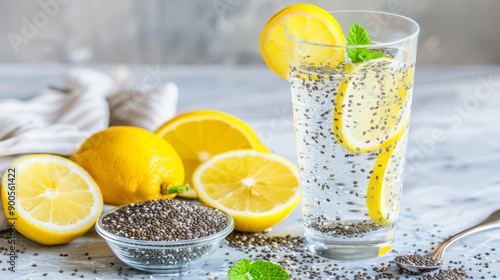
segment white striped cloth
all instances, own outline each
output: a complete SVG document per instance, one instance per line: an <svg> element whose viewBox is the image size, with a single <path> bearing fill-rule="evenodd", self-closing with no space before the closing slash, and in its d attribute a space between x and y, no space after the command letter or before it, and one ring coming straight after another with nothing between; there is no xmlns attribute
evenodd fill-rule
<svg viewBox="0 0 500 280"><path fill-rule="evenodd" d="M178 94L178 90L175 84L171 83L162 84L154 87L133 87L129 85L130 75L126 67L118 67L108 74L89 69L72 69L67 75L67 88L63 90L51 89L44 90L41 94L31 100L25 101L10 99L0 100L0 172L2 176L11 163L22 156L29 154L46 153L67 156L75 152L83 142L87 138L94 133L113 125L137 126L152 131L175 115ZM2 207L0 207L0 230L5 230L7 222Z"/></svg>

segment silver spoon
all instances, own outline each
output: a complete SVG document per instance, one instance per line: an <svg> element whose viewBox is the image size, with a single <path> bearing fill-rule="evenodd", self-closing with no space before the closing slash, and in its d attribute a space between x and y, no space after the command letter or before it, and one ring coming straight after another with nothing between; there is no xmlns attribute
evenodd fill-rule
<svg viewBox="0 0 500 280"><path fill-rule="evenodd" d="M500 209L491 214L488 218L478 224L456 234L450 237L437 246L436 245L435 249L426 255L424 256L434 260L440 264L433 266L419 266L403 263L396 261L395 262L400 268L408 272L413 273L419 274L428 272L436 270L442 267L443 265L442 257L445 250L449 245L461 238L468 235L482 231L495 228L500 227Z"/></svg>

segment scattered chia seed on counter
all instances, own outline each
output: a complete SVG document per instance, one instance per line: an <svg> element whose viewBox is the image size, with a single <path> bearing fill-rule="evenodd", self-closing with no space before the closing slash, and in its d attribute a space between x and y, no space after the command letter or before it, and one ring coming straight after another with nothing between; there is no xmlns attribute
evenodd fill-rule
<svg viewBox="0 0 500 280"><path fill-rule="evenodd" d="M149 241L174 241L195 239L211 235L221 231L227 227L228 223L227 217L220 211L188 202L176 200L160 199L137 203L128 205L110 214L102 220L102 227L111 233L119 236L136 240Z"/></svg>
<svg viewBox="0 0 500 280"><path fill-rule="evenodd" d="M427 274L420 277L417 277L416 280L463 280L467 275L465 271L461 269L442 269L436 272Z"/></svg>
<svg viewBox="0 0 500 280"><path fill-rule="evenodd" d="M460 262L453 262L458 268L446 267L437 271L423 275L410 275L398 269L394 261L387 261L380 263L373 263L370 269L366 268L359 270L350 270L345 267L345 263L321 258L311 254L305 246L305 241L303 237L293 236L269 236L265 234L255 233L257 234L233 232L226 239L226 244L231 247L243 252L250 258L255 260L262 259L273 262L282 266L289 274L291 280L320 279L345 280L373 280L392 279L401 280L405 279L420 280L456 280L471 279L465 271L470 269ZM489 272L490 278L497 278L497 276ZM417 257L419 262L428 261ZM412 254L404 256L416 256ZM324 278L325 274L330 278ZM475 259L480 258L479 254Z"/></svg>
<svg viewBox="0 0 500 280"><path fill-rule="evenodd" d="M394 280L429 280L500 279L498 273L500 265L500 259L497 248L490 248L468 255L464 252L461 256L457 256L452 260L445 260L443 269L422 275L411 275L399 270L393 261L387 260L382 262L375 260L367 262L365 267L351 268L349 264L325 259L312 255L305 246L305 239L300 236L273 236L263 233L248 233L234 232L225 238L226 246L232 248L232 252L226 252L220 265L220 269L227 271L240 257L235 257L239 255L252 260L266 260L281 265L289 274L292 280L322 279L343 280L381 280L385 279ZM149 279L153 276L132 268L124 268L121 263L116 263L111 260L98 269L84 269L92 265L99 256L93 254L86 248L80 251L79 255L72 254L67 251L58 251L59 258L82 261L82 269L73 267L65 267L52 272L40 269L41 265L47 257L45 247L36 247L42 251L27 250L26 246L20 244L17 257L23 259L27 257L25 253L33 256L30 270L35 263L39 270L37 279L50 278L55 274L80 277L84 275L85 279L95 279L97 274L109 273L110 269L115 276L142 279ZM198 205L188 202L172 200L161 200L135 204L128 215L121 214L113 215L114 219L121 218L128 221L130 214L143 212L142 206L151 208L148 213L151 220L158 219L156 212L166 209L166 214L159 216L168 217L175 217L179 223L186 223L186 219L198 220L188 209L194 208L197 215L202 217L211 216L214 220L221 219L227 226L227 222L223 213L216 211L216 216L210 211L200 213L196 210L205 210L203 205ZM210 250L206 245L190 249L151 249L129 248L124 251L139 262L148 262L152 264L179 264L198 259ZM434 230L430 229L428 235L432 240L446 236L435 236L440 233L438 225L434 225ZM206 280L215 279L220 276L216 270L206 270ZM407 256L416 257L415 253L424 254L428 252L415 247L415 251L409 251ZM0 233L0 240L7 240L10 234L6 231ZM7 265L5 261L0 260L2 271L7 271ZM403 243L404 246L412 245L416 247L416 243ZM0 250L7 250L6 246L0 246ZM416 228L415 232L421 232L422 228ZM462 245L463 249L469 250L467 245ZM408 239L408 234L404 233L403 237ZM434 246L436 242L432 241L429 245ZM393 249L393 253L401 253ZM92 256L92 260L88 260L88 256ZM123 225L129 225L124 220ZM205 221L208 228L210 223ZM110 227L111 222L105 224ZM153 203L156 207L152 210ZM46 272L47 276L43 277Z"/></svg>

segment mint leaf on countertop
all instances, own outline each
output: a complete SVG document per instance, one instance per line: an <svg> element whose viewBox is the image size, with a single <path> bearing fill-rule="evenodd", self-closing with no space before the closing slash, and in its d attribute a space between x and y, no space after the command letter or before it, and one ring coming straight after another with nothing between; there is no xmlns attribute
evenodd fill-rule
<svg viewBox="0 0 500 280"><path fill-rule="evenodd" d="M269 262L261 260L252 263L247 259L242 259L233 265L229 271L228 276L229 280L289 280L290 278L287 272L279 265Z"/></svg>
<svg viewBox="0 0 500 280"><path fill-rule="evenodd" d="M251 264L250 260L246 259L241 259L241 260L234 264L230 269L228 273L228 278L231 280L247 280L249 279L245 273L249 273L250 268Z"/></svg>
<svg viewBox="0 0 500 280"><path fill-rule="evenodd" d="M347 46L366 45L371 45L371 41L365 29L360 25L356 23L353 23L350 28L349 33L347 37ZM379 58L383 56L383 54L377 51L370 52L368 48L356 48L347 50L348 56L351 59L352 63L360 63L369 60Z"/></svg>
<svg viewBox="0 0 500 280"><path fill-rule="evenodd" d="M254 279L265 280L289 280L290 278L288 274L281 266L267 261L260 260L252 263L250 267L250 274Z"/></svg>

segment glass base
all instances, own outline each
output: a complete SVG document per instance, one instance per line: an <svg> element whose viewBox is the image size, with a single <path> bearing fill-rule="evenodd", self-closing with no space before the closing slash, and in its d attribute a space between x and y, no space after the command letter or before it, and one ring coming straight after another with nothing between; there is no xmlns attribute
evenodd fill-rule
<svg viewBox="0 0 500 280"><path fill-rule="evenodd" d="M166 266L147 266L132 264L129 263L130 266L138 270L139 270L152 273L158 273L172 275L172 276L179 275L184 275L190 272L193 267L185 266L170 266L172 267Z"/></svg>
<svg viewBox="0 0 500 280"><path fill-rule="evenodd" d="M384 254L390 250L393 240L394 228L392 227L386 229L368 234L362 237L348 238L336 238L318 233L309 229L306 229L305 237L308 249L316 255L326 258L336 260L357 260L374 258Z"/></svg>

